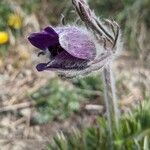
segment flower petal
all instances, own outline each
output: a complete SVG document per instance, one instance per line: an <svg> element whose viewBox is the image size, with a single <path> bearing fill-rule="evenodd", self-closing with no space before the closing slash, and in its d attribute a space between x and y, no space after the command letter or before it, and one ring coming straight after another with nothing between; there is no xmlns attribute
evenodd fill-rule
<svg viewBox="0 0 150 150"><path fill-rule="evenodd" d="M41 63L37 65L36 68L39 72L42 71L44 71L46 69L47 65L47 63Z"/></svg>
<svg viewBox="0 0 150 150"><path fill-rule="evenodd" d="M65 27L65 30L61 32L60 31L59 38L59 42L61 46L62 47L69 53L73 56L81 59L92 60L95 58L96 54L96 48L94 43L89 36L88 33L85 33L82 28L82 31L80 28L74 27L69 27L66 29Z"/></svg>
<svg viewBox="0 0 150 150"><path fill-rule="evenodd" d="M56 44L59 43L58 39L58 35L54 30L53 28L49 27L45 28L43 31L39 32L33 33L28 37L28 39L31 43L31 44L40 49L44 50L48 48L48 47Z"/></svg>
<svg viewBox="0 0 150 150"><path fill-rule="evenodd" d="M83 69L88 67L87 64L90 61L82 59L81 59L74 57L65 51L62 52L55 57L56 58L51 61L52 62L46 63L44 63L38 64L36 68L37 68L38 71L48 70L52 69L56 69L56 68L61 70L62 69L76 69L78 70Z"/></svg>

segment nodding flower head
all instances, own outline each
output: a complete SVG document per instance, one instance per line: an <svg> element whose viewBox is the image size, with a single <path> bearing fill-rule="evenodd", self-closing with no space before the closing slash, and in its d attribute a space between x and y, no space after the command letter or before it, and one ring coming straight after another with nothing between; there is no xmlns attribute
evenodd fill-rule
<svg viewBox="0 0 150 150"><path fill-rule="evenodd" d="M55 69L66 70L72 70L70 69L79 70L84 69L88 67L88 62L92 61L95 58L96 54L96 47L90 36L85 32L84 32L82 28L73 27L67 26L69 27L60 27L56 28L48 27L43 30L43 31L35 33L32 33L28 38L32 45L42 50L40 51L38 55L42 54L43 55L47 53L49 54L49 61L45 63L41 63L36 66L38 67L36 67L38 71L49 70Z"/></svg>
<svg viewBox="0 0 150 150"><path fill-rule="evenodd" d="M63 76L72 78L80 75L82 76L101 69L105 67L113 58L118 48L118 43L120 43L119 38L120 37L119 26L113 21L105 20L105 22L101 22L100 20L96 18L94 13L90 11L88 5L82 0L73 0L73 4L75 7L81 19L86 25L87 29L83 27L73 26L51 27L47 27L40 32L32 33L28 38L32 45L36 47L41 50L38 54L38 56L48 54L48 61L44 62L45 59L41 62L36 67L38 71L50 70L58 73Z"/></svg>

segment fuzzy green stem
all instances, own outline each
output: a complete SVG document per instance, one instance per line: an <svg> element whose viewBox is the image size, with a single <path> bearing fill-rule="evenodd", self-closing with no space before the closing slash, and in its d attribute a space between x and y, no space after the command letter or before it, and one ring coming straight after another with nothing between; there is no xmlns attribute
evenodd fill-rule
<svg viewBox="0 0 150 150"><path fill-rule="evenodd" d="M107 77L107 69L104 69L103 74L103 78L104 92L104 100L106 109L106 113L108 124L109 139L110 142L109 147L111 150L113 150L112 142L113 140L112 132L113 130L112 119L111 118L112 108L110 106L110 100L108 92L108 86L107 82L108 84Z"/></svg>
<svg viewBox="0 0 150 150"><path fill-rule="evenodd" d="M113 149L112 143L113 141L113 137L112 133L113 129L117 129L118 131L119 125L119 118L118 120L119 113L117 99L116 93L115 82L112 71L112 68L111 63L110 65L104 68L103 75L104 91L104 98L106 110L107 117L108 123L109 134L111 143L110 142L111 146L110 144L111 149Z"/></svg>
<svg viewBox="0 0 150 150"><path fill-rule="evenodd" d="M119 109L118 105L116 93L116 89L115 80L113 74L112 68L112 64L110 64L109 69L110 78L110 82L112 97L113 106L114 116L116 129L120 128L119 127L119 110L118 107Z"/></svg>

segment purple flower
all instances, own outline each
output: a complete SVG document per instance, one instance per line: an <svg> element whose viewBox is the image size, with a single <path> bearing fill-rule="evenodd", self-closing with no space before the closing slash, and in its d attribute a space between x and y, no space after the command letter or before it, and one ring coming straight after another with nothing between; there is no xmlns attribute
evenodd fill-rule
<svg viewBox="0 0 150 150"><path fill-rule="evenodd" d="M48 70L57 69L69 70L73 69L78 70L84 69L88 67L88 62L93 61L96 55L96 47L94 42L93 42L91 37L81 28L73 27L69 26L67 27L55 27L57 28L48 27L41 31L42 32L32 33L28 38L32 45L42 50L43 51L38 54L44 54L49 53L49 61L45 63L41 63L36 66L38 67L36 67L38 71Z"/></svg>
<svg viewBox="0 0 150 150"><path fill-rule="evenodd" d="M85 1L81 0L72 0L74 6L79 15L81 20L83 21L87 28L75 26L52 27L48 27L40 32L32 33L28 38L32 45L36 47L41 50L37 56L44 55L48 56L48 60L46 63L44 58L36 67L38 71L50 70L58 73L63 76L72 78L81 75L81 76L86 75L92 72L101 70L105 67L119 54L119 50L121 50L122 45L120 40L121 38L120 29L118 25L115 21L106 19L103 21L99 20L94 13L89 8Z"/></svg>

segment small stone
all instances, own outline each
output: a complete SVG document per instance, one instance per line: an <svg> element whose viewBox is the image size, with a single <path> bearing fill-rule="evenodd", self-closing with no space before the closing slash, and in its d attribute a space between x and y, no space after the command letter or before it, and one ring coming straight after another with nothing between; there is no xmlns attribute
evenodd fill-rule
<svg viewBox="0 0 150 150"><path fill-rule="evenodd" d="M25 108L27 109L22 109L20 112L23 116L28 117L30 116L30 112L31 112L29 108Z"/></svg>
<svg viewBox="0 0 150 150"><path fill-rule="evenodd" d="M89 104L85 106L85 110L91 113L92 114L101 114L103 111L104 107L100 105L97 105Z"/></svg>

